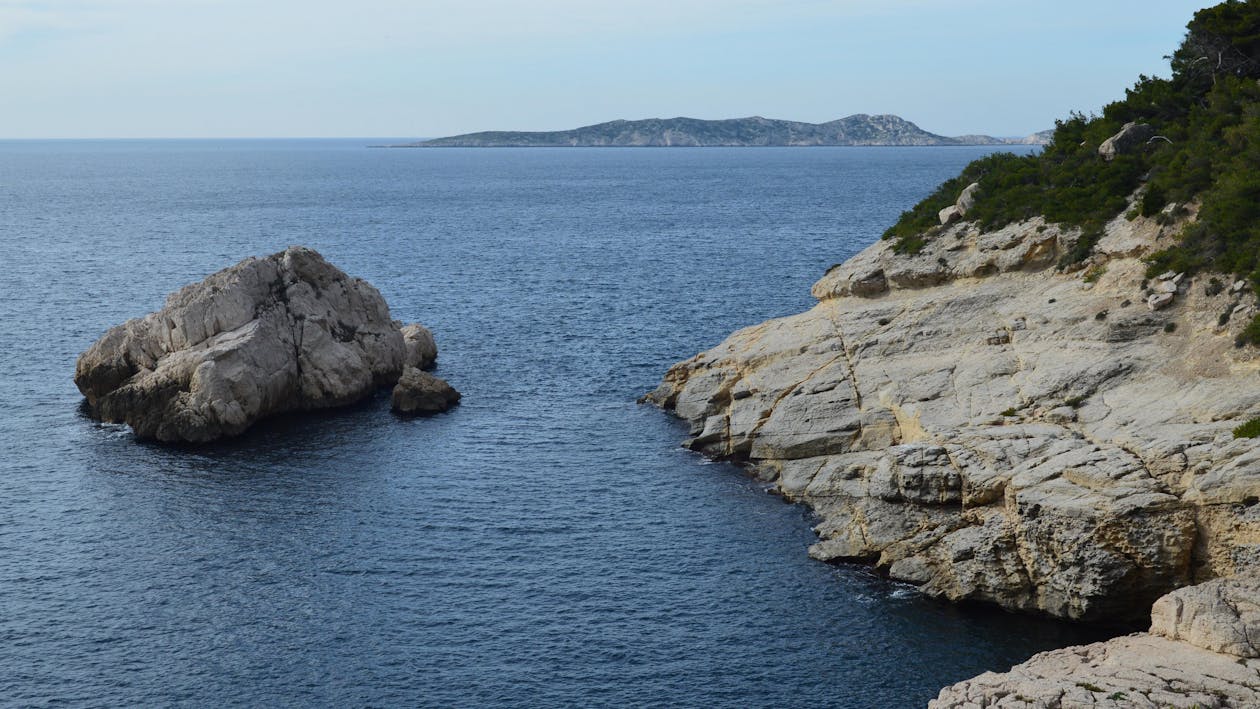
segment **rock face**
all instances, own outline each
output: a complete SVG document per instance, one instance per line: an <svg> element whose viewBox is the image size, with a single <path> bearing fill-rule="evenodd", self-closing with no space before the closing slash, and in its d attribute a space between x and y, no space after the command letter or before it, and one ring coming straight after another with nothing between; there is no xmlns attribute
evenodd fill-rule
<svg viewBox="0 0 1260 709"><path fill-rule="evenodd" d="M241 433L260 418L288 411L320 409L351 404L398 380L406 363L430 361L437 355L430 333L413 330L404 337L379 292L365 281L349 277L309 248L294 247L264 258L250 258L170 295L162 310L112 328L77 359L75 381L94 418L130 425L138 438L198 443Z"/></svg>
<svg viewBox="0 0 1260 709"><path fill-rule="evenodd" d="M875 244L822 278L812 290L819 303L809 311L741 330L713 349L674 366L647 398L690 423L688 447L712 456L747 462L787 498L809 504L819 516L814 558L867 561L934 596L990 603L1072 619L1141 619L1158 596L1196 581L1241 573L1260 565L1260 440L1233 438L1232 428L1260 412L1259 363L1253 350L1233 346L1244 317L1219 325L1221 311L1253 305L1254 297L1181 280L1178 297L1156 313L1139 304L1145 299L1142 256L1167 244L1178 225L1120 218L1108 225L1086 272L1059 273L1050 268L1078 237L1037 219L985 234L966 222L943 228L918 255L895 255L888 241Z"/></svg>
<svg viewBox="0 0 1260 709"><path fill-rule="evenodd" d="M1154 134L1154 130L1150 125L1131 122L1124 125L1118 133L1104 141L1099 147L1098 151L1105 161L1113 161L1117 155L1128 153L1147 142Z"/></svg>
<svg viewBox="0 0 1260 709"><path fill-rule="evenodd" d="M1056 709L1068 707L1175 707L1179 709L1260 706L1260 664L1254 639L1260 639L1260 578L1250 575L1234 579L1214 581L1174 592L1156 602L1150 631L1090 645L1042 653L1005 673L987 673L945 689L928 705L932 709L955 709L989 707L1017 707L1033 709Z"/></svg>

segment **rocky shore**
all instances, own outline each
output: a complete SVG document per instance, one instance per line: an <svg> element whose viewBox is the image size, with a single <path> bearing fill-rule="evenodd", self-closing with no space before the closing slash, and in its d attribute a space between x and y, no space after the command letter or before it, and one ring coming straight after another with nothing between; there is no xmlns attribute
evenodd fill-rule
<svg viewBox="0 0 1260 709"><path fill-rule="evenodd" d="M75 381L93 418L130 425L137 438L165 441L202 442L240 434L261 418L286 412L332 408L357 402L388 386L395 386L395 400L418 405L398 408L403 414L445 410L458 401L458 392L421 370L433 367L438 349L428 329L395 321L379 291L364 280L349 277L310 248L292 247L264 258L250 258L172 294L160 311L113 327L77 359ZM436 398L432 379L442 383Z"/></svg>
<svg viewBox="0 0 1260 709"><path fill-rule="evenodd" d="M1081 236L1034 218L987 234L952 214L919 254L894 254L891 241L881 241L826 274L812 289L819 303L806 312L741 330L716 347L673 367L647 399L690 423L689 449L744 463L789 499L807 504L818 514L815 559L865 561L930 595L1077 620L1142 621L1160 596L1192 584L1254 572L1260 560L1260 439L1236 438L1233 429L1260 413L1259 357L1234 339L1255 313L1256 299L1246 284L1219 276L1145 278L1143 257L1167 245L1196 212L1193 205L1151 218L1120 216L1108 224L1092 258L1067 273L1053 267ZM981 688L946 706L991 706L974 698ZM1122 643L1089 652L1121 653Z"/></svg>
<svg viewBox="0 0 1260 709"><path fill-rule="evenodd" d="M1131 635L1100 643L1041 653L1006 673L988 673L944 689L929 709L977 709L985 707L1019 707L1023 709L1057 709L1061 707L1121 707L1194 709L1260 707L1260 576L1245 575L1180 589L1157 601L1151 613L1151 632Z"/></svg>

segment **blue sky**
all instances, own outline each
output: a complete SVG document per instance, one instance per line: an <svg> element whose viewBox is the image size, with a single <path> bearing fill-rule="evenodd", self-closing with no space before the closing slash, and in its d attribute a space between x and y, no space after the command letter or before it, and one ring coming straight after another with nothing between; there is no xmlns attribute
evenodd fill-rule
<svg viewBox="0 0 1260 709"><path fill-rule="evenodd" d="M1119 97L1140 73L1167 75L1165 56L1176 47L1193 12L1211 2L1166 0L946 0L636 0L612 2L553 0L0 0L0 137L435 136L489 129L545 130L569 128L616 118L764 116L818 122L857 113L896 113L935 133L1021 135L1048 127L1071 110L1092 111Z"/></svg>

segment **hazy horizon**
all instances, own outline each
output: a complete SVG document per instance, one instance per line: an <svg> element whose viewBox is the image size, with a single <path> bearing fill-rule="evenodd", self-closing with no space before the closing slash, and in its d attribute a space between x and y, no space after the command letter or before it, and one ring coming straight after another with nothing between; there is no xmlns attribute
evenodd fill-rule
<svg viewBox="0 0 1260 709"><path fill-rule="evenodd" d="M1144 74L1167 75L1166 60L1201 1L1006 3L989 0L961 0L946 7L929 0L895 0L872 7L854 1L786 0L643 0L633 10L567 0L543 0L526 8L505 0L364 0L354 4L276 0L261 7L243 0L74 0L0 0L0 93L8 99L0 118L0 138L421 138L485 131L552 131L623 119L686 117L715 120L757 115L816 124L859 113L898 115L935 134L1021 137L1048 128L1071 111L1095 112Z"/></svg>

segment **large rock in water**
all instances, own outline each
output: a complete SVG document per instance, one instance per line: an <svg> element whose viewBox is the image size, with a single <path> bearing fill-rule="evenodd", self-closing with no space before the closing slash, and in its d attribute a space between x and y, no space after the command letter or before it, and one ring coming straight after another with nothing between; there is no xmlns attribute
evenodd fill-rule
<svg viewBox="0 0 1260 709"><path fill-rule="evenodd" d="M1145 255L1166 247L1181 225L1121 216L1108 225L1098 245L1092 277L1051 268L1079 236L1036 219L988 233L965 221L941 229L917 255L898 254L883 240L825 275L812 289L819 302L809 311L737 331L717 347L673 367L649 399L686 419L692 429L688 447L719 458L746 461L788 499L810 505L818 515L816 559L866 561L934 596L1074 619L1139 620L1158 597L1180 586L1260 568L1260 439L1235 438L1232 429L1260 413L1257 351L1233 346L1247 318L1218 323L1220 313L1254 304L1255 297L1184 282L1175 306L1154 313L1144 306Z"/></svg>
<svg viewBox="0 0 1260 709"><path fill-rule="evenodd" d="M405 337L378 290L361 279L351 278L309 248L294 247L264 258L249 258L171 295L162 310L112 328L77 359L75 381L95 418L130 425L138 438L168 441L202 442L241 433L260 418L284 412L342 406L361 400L382 387L396 383L407 364L430 366L437 353L428 330Z"/></svg>

